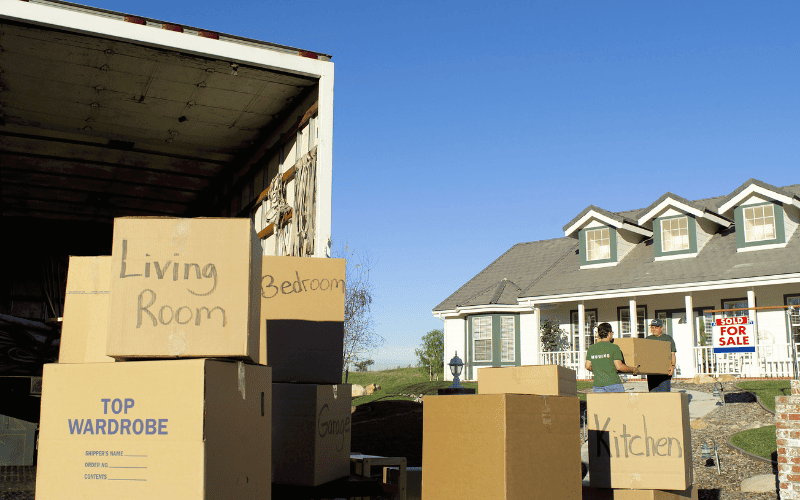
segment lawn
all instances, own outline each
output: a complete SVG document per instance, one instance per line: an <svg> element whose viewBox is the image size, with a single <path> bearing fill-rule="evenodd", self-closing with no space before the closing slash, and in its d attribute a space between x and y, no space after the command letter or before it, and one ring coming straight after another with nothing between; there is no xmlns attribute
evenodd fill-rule
<svg viewBox="0 0 800 500"><path fill-rule="evenodd" d="M742 389L754 393L761 400L762 404L773 412L775 411L775 397L780 396L791 395L789 380L765 380L761 381L745 381L735 384Z"/></svg>
<svg viewBox="0 0 800 500"><path fill-rule="evenodd" d="M420 368L412 367L379 371L361 372L349 372L348 383L361 385L365 387L374 382L383 388L372 395L354 398L352 402L355 406L377 400L385 401L396 400L411 400L398 394L437 394L437 389L449 387L453 384L447 381L442 381L443 375L439 374L440 381L429 381L429 375ZM578 381L577 386L579 390L593 387L591 381ZM477 382L462 382L462 387L478 389ZM586 402L586 394L579 394L579 398ZM344 383L344 373L342 379Z"/></svg>
<svg viewBox="0 0 800 500"><path fill-rule="evenodd" d="M754 429L747 430L736 434L731 437L731 443L740 448L752 454L769 459L776 460L777 447L776 440L776 426L772 425Z"/></svg>
<svg viewBox="0 0 800 500"><path fill-rule="evenodd" d="M396 400L410 401L409 397L398 395L403 394L425 395L437 393L437 389L451 386L453 382L443 381L443 374L439 374L439 381L429 381L429 375L420 368L412 367L378 371L362 372L349 372L348 383L361 385L365 387L371 383L375 383L381 386L381 390L372 395L353 398L353 404L357 406L366 403L377 400L385 401ZM462 387L477 389L477 382L463 382ZM344 383L344 373L342 379Z"/></svg>

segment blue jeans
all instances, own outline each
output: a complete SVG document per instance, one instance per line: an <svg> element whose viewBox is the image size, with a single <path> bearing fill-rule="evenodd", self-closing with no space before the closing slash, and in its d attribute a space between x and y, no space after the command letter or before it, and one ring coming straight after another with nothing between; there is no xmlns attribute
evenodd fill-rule
<svg viewBox="0 0 800 500"><path fill-rule="evenodd" d="M671 376L667 375L647 375L648 388L649 392L671 392Z"/></svg>
<svg viewBox="0 0 800 500"><path fill-rule="evenodd" d="M594 393L617 393L624 392L624 388L623 384L614 384L606 386L595 386L593 389Z"/></svg>

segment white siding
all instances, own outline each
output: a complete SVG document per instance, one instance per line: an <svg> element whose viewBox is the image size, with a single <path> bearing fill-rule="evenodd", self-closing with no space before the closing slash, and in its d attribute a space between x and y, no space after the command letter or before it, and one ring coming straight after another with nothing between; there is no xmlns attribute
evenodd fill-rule
<svg viewBox="0 0 800 500"><path fill-rule="evenodd" d="M642 237L635 233L624 230L616 230L617 254L617 262L621 261L626 254L628 253L641 241Z"/></svg>
<svg viewBox="0 0 800 500"><path fill-rule="evenodd" d="M522 313L519 315L520 327L520 361L521 365L530 365L539 364L538 357L540 337L539 330L534 313Z"/></svg>
<svg viewBox="0 0 800 500"><path fill-rule="evenodd" d="M465 336L466 320L463 318L449 318L444 320L444 376L445 380L452 381L453 377L447 364L457 351L459 357L466 363L467 358L465 347ZM461 378L464 379L463 375Z"/></svg>
<svg viewBox="0 0 800 500"><path fill-rule="evenodd" d="M762 203L768 202L772 202L772 200L769 200L757 195L752 195L740 203L739 202L739 206L746 205Z"/></svg>
<svg viewBox="0 0 800 500"><path fill-rule="evenodd" d="M717 230L719 226L715 223L707 219L701 218L696 220L696 228L697 248L698 254L702 249L711 239Z"/></svg>
<svg viewBox="0 0 800 500"><path fill-rule="evenodd" d="M784 213L784 217L785 239L787 244L800 224L800 210L794 206L784 205L783 207Z"/></svg>

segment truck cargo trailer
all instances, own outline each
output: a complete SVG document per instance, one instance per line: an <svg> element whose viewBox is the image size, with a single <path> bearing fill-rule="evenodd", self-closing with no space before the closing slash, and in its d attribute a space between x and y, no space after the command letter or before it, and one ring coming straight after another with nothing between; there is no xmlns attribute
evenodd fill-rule
<svg viewBox="0 0 800 500"><path fill-rule="evenodd" d="M206 217L252 217L267 255L330 256L333 99L333 66L329 55L158 20L53 0L0 0L0 170L3 267L0 282L0 376L39 377L44 363L56 361L69 255L110 255L113 218L127 216ZM20 407L20 387L35 386L15 379L13 384L0 382L0 414L8 415ZM14 386L14 398L4 397L3 389Z"/></svg>

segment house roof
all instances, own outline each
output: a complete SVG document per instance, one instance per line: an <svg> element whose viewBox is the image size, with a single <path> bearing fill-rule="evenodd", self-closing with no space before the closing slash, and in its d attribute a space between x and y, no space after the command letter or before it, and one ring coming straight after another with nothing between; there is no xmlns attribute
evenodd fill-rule
<svg viewBox="0 0 800 500"><path fill-rule="evenodd" d="M568 253L577 251L577 242L569 237L516 244L498 258L432 310L436 311L451 310L459 306L493 304L516 304L518 295L521 290L529 286L560 258ZM498 297L494 299L500 284L505 278L508 282L502 289Z"/></svg>
<svg viewBox="0 0 800 500"><path fill-rule="evenodd" d="M800 202L797 190L793 190L797 185L791 186L787 186L783 188L777 187L764 182L757 179L751 178L740 186L729 195L720 200L719 209L725 212L729 211L731 209L730 202L739 197L744 192L748 190L752 187L762 188L762 189L790 199L795 202Z"/></svg>
<svg viewBox="0 0 800 500"><path fill-rule="evenodd" d="M682 205L691 212L694 209L693 215L707 217L717 222L725 225L729 225L730 221L721 216L704 205L684 198L671 192L667 192L646 208L640 211L636 220L640 224L650 221L658 215L656 212L662 204L668 200L673 201L669 204L683 208Z"/></svg>
<svg viewBox="0 0 800 500"><path fill-rule="evenodd" d="M638 244L615 266L581 270L577 242L568 237L516 244L432 310L437 311L452 310L459 306L471 305L516 304L510 284L522 289L516 297L535 297L676 284L787 274L800 272L800 237L796 236L790 239L786 247L756 252L737 252L734 228L730 227L714 235L696 257L676 260L655 261L651 239ZM645 214L652 206L647 208L615 213L608 212L593 206L588 207L564 228L573 224L592 209L621 221L634 222L639 214ZM728 195L689 201L693 206L716 214L718 207L733 197ZM800 183L779 188L781 193L794 197L800 196ZM511 282L503 288L495 301L491 300L496 294L504 277Z"/></svg>

